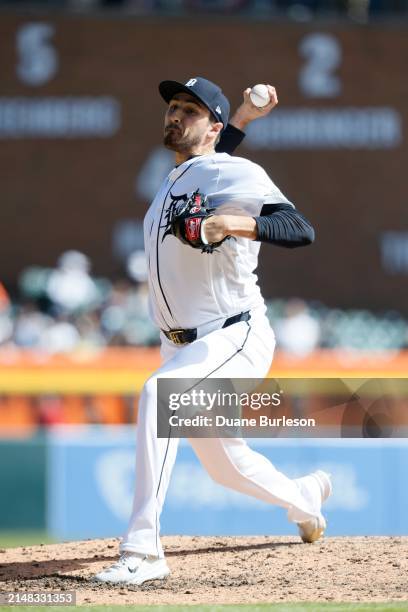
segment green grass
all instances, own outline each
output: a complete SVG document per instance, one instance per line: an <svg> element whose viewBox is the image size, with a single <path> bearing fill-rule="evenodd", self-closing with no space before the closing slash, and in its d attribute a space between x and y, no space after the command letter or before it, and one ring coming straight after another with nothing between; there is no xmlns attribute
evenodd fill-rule
<svg viewBox="0 0 408 612"><path fill-rule="evenodd" d="M0 531L0 548L11 548L23 546L29 546L43 543L47 544L55 542L45 531L21 530Z"/></svg>
<svg viewBox="0 0 408 612"><path fill-rule="evenodd" d="M372 611L397 612L408 609L407 602L401 603L321 603L308 602L310 603L265 604L243 605L219 605L215 606L207 605L177 606L137 606L133 605L123 606L80 606L91 612L123 612L131 610L137 612L179 612L183 610L194 612L265 612L269 610L276 612L359 612ZM71 606L17 606L17 610L23 612L33 612L34 610L46 612L78 612L78 608ZM0 612L10 612L10 606L0 607Z"/></svg>

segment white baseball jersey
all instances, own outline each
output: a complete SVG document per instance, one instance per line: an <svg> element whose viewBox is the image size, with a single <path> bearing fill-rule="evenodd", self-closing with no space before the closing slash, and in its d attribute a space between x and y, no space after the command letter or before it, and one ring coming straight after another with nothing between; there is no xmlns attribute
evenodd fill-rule
<svg viewBox="0 0 408 612"><path fill-rule="evenodd" d="M260 166L242 158L231 156L225 153L216 153L190 159L172 170L164 181L146 215L144 224L145 249L148 262L151 316L159 328L166 330L180 328L185 329L192 328L262 306L263 301L254 271L257 266L260 243L240 237L228 239L210 255L183 243L169 232L173 208L197 190L207 195L211 206L216 208L216 214L230 214L258 216L265 203L290 203Z"/></svg>

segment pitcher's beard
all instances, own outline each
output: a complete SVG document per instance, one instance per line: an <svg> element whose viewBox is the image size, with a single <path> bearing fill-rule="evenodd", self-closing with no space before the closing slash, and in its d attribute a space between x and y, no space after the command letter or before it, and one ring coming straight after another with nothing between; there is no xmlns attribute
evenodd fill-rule
<svg viewBox="0 0 408 612"><path fill-rule="evenodd" d="M177 153L190 153L192 149L200 144L200 137L186 139L180 138L179 132L172 130L164 133L163 145L167 148Z"/></svg>

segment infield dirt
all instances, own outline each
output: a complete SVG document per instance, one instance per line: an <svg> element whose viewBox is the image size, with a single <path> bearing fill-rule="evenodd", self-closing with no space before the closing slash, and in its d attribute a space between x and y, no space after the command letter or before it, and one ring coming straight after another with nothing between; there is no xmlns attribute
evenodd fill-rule
<svg viewBox="0 0 408 612"><path fill-rule="evenodd" d="M408 601L408 537L384 537L328 538L311 545L302 544L296 537L182 537L171 536L162 538L172 574L164 581L154 581L138 587L109 586L91 582L94 574L117 559L118 540L113 539L75 542L0 550L0 590L5 591L76 590L78 604L222 604L303 601L369 602L374 601Z"/></svg>

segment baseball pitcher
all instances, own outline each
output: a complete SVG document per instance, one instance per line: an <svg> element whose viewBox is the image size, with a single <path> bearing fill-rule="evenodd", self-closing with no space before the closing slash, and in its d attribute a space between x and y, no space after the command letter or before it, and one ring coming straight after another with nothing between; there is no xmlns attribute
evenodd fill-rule
<svg viewBox="0 0 408 612"><path fill-rule="evenodd" d="M314 240L314 229L273 182L262 168L246 159L231 156L227 151L232 152L244 135L238 129L249 120L267 113L276 103L276 92L270 85L271 103L260 110L251 105L246 89L244 107L235 114L235 126L228 125L229 102L217 85L201 77L194 77L186 82L162 81L158 89L167 106L164 122L164 145L175 152L175 166L164 181L144 219L145 250L148 263L151 316L161 331L161 352L163 364L145 383L140 400L137 430L136 485L133 508L127 532L120 545L121 555L117 563L95 576L99 581L139 585L148 580L165 578L169 572L160 540L160 517L177 451L178 438L157 438L157 378L263 378L269 372L276 339L265 314L266 308L255 274L261 242L290 248L308 245ZM242 438L191 438L190 443L203 466L216 482L234 490L286 509L289 521L297 523L303 542L313 542L322 536L326 525L320 508L332 490L329 475L318 471L298 479L291 479L276 469L265 457L251 449ZM194 481L190 488L194 496Z"/></svg>

